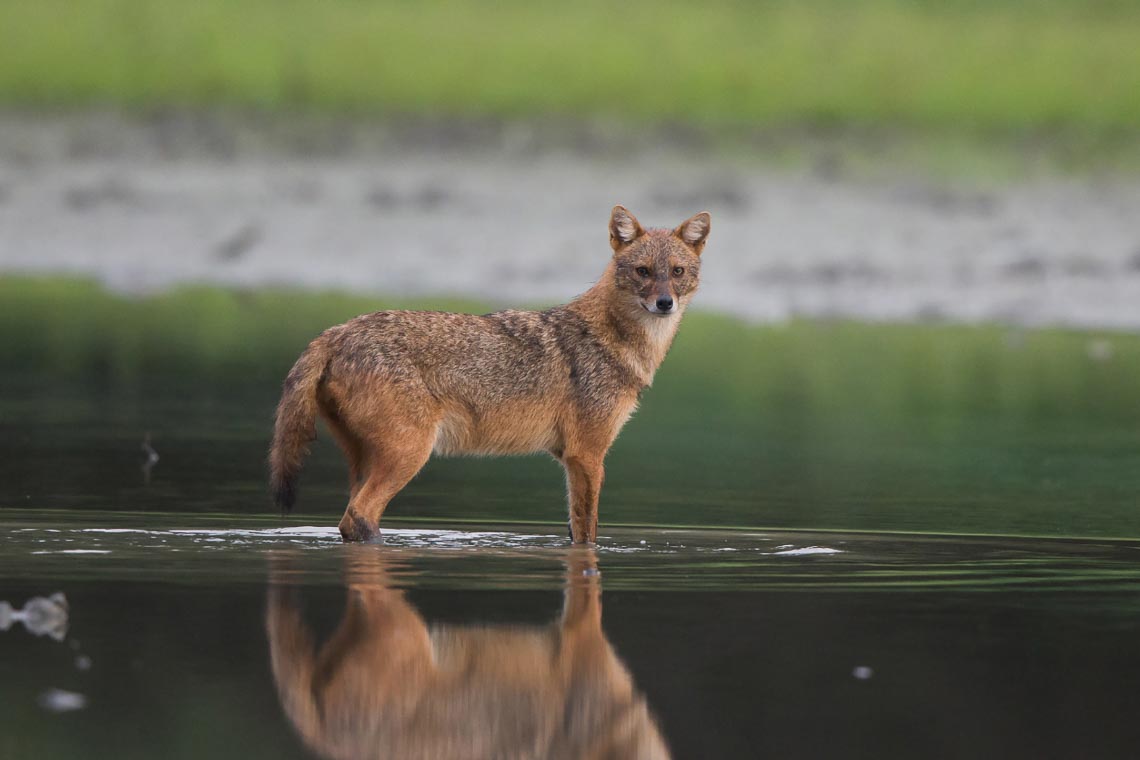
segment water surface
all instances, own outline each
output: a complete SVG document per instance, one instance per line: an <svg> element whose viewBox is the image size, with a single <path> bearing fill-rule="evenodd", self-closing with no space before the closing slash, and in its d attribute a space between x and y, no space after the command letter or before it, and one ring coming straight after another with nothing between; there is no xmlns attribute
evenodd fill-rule
<svg viewBox="0 0 1140 760"><path fill-rule="evenodd" d="M1140 467L1140 340L1126 335L952 327L804 324L759 328L699 313L687 317L676 346L608 459L598 547L572 549L565 538L563 479L556 463L542 458L434 460L390 506L379 545L342 546L334 529L345 499L343 462L327 440L317 441L293 516L275 515L265 493L265 450L281 377L308 339L325 326L384 304L350 297L192 290L131 302L77 282L0 282L0 602L0 757L578 757L604 749L619 757L1131 757L1139 739L1132 690L1140 675Z"/></svg>
<svg viewBox="0 0 1140 760"><path fill-rule="evenodd" d="M7 599L19 607L29 596L62 590L70 607L62 639L29 633L21 622L0 636L4 657L2 746L7 756L232 757L380 756L367 747L399 746L409 758L457 735L473 743L523 741L498 723L475 722L471 699L527 737L529 708L571 723L546 729L551 741L584 741L573 721L594 727L627 717L642 751L665 745L673 757L852 756L1127 757L1137 739L1131 690L1140 669L1140 543L835 533L666 530L604 530L597 549L571 549L559 533L515 525L463 526L408 522L388 527L379 546L343 546L330 526L268 525L264 520L19 511L5 523L0 568ZM534 667L535 650L551 653L584 635L609 652L605 661L580 655L569 674ZM456 685L427 689L423 667L451 668L460 656L470 656ZM82 709L57 711L43 702L52 689L83 696ZM430 635L432 657L420 661L408 641ZM594 635L569 631L591 613L601 617ZM413 703L415 718L390 718L400 701ZM396 676L389 672L395 659L408 666Z"/></svg>

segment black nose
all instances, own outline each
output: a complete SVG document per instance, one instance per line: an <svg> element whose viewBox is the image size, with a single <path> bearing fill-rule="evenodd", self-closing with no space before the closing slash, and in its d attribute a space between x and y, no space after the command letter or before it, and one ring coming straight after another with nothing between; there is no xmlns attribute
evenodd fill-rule
<svg viewBox="0 0 1140 760"><path fill-rule="evenodd" d="M659 311L666 312L670 311L672 308L674 303L673 298L665 296L657 298L656 306Z"/></svg>

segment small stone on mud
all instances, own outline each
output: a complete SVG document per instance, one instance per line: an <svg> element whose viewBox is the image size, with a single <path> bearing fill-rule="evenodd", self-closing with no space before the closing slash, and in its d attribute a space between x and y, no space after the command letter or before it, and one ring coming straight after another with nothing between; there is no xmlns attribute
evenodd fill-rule
<svg viewBox="0 0 1140 760"><path fill-rule="evenodd" d="M262 236L262 232L258 224L250 223L243 226L216 245L214 252L216 259L223 261L233 261L240 258L258 243Z"/></svg>

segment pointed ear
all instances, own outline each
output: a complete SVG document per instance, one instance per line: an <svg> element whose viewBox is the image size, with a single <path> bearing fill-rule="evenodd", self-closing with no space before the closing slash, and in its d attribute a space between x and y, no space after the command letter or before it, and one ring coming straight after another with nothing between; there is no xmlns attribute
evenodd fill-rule
<svg viewBox="0 0 1140 760"><path fill-rule="evenodd" d="M699 255L702 250L711 227L711 219L708 212L700 212L684 222L674 230L674 234L694 250Z"/></svg>
<svg viewBox="0 0 1140 760"><path fill-rule="evenodd" d="M609 225L610 243L615 252L644 234L644 230L638 221L627 209L620 205L616 205L612 211Z"/></svg>

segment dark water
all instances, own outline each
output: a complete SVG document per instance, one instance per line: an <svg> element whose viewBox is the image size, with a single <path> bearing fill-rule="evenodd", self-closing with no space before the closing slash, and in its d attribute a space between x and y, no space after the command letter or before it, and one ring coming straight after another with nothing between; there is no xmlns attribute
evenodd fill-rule
<svg viewBox="0 0 1140 760"><path fill-rule="evenodd" d="M1132 337L974 328L813 325L755 328L701 314L687 318L677 345L609 458L597 549L567 547L562 473L543 458L433 461L391 506L382 545L342 546L334 530L344 503L343 464L328 442L320 441L305 472L297 514L273 515L264 490L264 452L279 381L300 348L319 328L378 305L340 298L194 291L145 301L122 301L71 283L0 283L0 601L0 718L0 757L929 757L1134 757L1140 736L1133 692L1140 676L1140 342ZM148 436L160 459L145 467L142 443Z"/></svg>
<svg viewBox="0 0 1140 760"><path fill-rule="evenodd" d="M1138 740L1134 688L1140 673L1140 545L1136 542L945 538L831 533L622 530L607 531L597 550L568 549L559 533L488 525L477 531L424 523L390 527L381 546L342 546L331 527L266 526L266 521L198 517L151 519L122 514L15 512L6 522L0 566L6 597L20 606L30 596L60 590L67 595L69 619L37 637L17 623L0 638L4 667L0 749L6 757L585 757L607 743L618 757L705 757L1131 757ZM52 688L83 695L83 709L55 713L39 703Z"/></svg>

